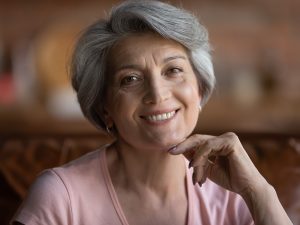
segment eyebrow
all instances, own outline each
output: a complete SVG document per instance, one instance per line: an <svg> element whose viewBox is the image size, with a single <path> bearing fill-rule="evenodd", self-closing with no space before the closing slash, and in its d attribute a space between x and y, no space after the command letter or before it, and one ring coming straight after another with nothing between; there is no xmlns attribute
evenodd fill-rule
<svg viewBox="0 0 300 225"><path fill-rule="evenodd" d="M181 55L174 55L176 56L171 56L164 59L163 62L165 63L176 59L180 59L187 60L187 58L185 56Z"/></svg>
<svg viewBox="0 0 300 225"><path fill-rule="evenodd" d="M125 64L119 67L115 70L116 72L119 71L127 69L138 69L141 67L137 64ZM180 59L187 60L187 57L186 57L182 55L177 55L173 56L167 57L163 59L163 63L166 63L173 60Z"/></svg>

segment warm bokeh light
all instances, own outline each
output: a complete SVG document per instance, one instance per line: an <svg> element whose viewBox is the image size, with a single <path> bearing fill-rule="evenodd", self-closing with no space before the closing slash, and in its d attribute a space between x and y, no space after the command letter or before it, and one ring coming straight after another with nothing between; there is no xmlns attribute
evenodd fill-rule
<svg viewBox="0 0 300 225"><path fill-rule="evenodd" d="M299 26L300 4L295 1L270 0L245 2L232 1L179 1L173 0L174 4L180 5L196 13L209 31L212 44L216 76L218 81L215 93L200 117L198 129L203 131L210 130L227 130L258 131L300 133L300 96L298 88L300 84L300 30ZM81 29L98 18L104 17L109 8L117 1L90 1L85 2L75 1L32 1L28 2L14 1L1 1L0 17L0 121L9 130L20 130L20 124L33 124L51 117L53 127L56 121L83 121L75 96L70 87L68 79L67 66L73 44ZM89 130L90 126L85 123Z"/></svg>

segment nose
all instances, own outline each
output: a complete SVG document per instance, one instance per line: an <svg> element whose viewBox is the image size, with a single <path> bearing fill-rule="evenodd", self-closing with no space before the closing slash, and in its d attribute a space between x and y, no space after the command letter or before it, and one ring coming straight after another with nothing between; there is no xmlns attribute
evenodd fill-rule
<svg viewBox="0 0 300 225"><path fill-rule="evenodd" d="M146 85L145 86L145 93L143 98L143 102L146 104L157 104L162 102L170 98L171 94L171 88L168 84L160 75L156 76L153 76L149 79L148 80Z"/></svg>

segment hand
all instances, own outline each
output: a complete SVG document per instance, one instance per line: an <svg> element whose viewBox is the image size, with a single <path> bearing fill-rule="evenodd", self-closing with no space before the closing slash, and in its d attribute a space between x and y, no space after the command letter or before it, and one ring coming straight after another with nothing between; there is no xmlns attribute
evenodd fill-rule
<svg viewBox="0 0 300 225"><path fill-rule="evenodd" d="M169 154L184 154L190 161L190 167L194 167L193 179L194 185L197 181L201 185L204 183L207 177L209 178L217 184L229 190L240 194L244 199L249 208L255 223L255 224L270 225L292 224L280 202L273 187L269 185L253 164L243 147L237 136L233 133L226 133L220 136L213 136L196 134L191 136L173 148L169 150Z"/></svg>
<svg viewBox="0 0 300 225"><path fill-rule="evenodd" d="M193 167L194 171L193 176L193 180L194 184L198 182L201 186L205 181L207 177L219 185L229 190L237 193L241 195L248 193L262 186L268 185L264 178L258 171L247 154L237 136L233 133L226 133L220 136L213 136L196 134L191 136L168 152L171 154L184 154L187 159L190 160L190 167Z"/></svg>

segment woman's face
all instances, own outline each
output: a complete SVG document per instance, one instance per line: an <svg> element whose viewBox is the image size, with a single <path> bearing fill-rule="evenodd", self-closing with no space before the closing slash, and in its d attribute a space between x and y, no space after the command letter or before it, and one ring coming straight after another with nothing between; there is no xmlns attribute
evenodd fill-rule
<svg viewBox="0 0 300 225"><path fill-rule="evenodd" d="M106 117L112 121L117 131L119 141L132 147L142 149L155 149L166 150L182 141L191 134L197 122L201 97L196 77L190 62L185 48L177 42L165 39L155 34L149 33L129 36L123 39L112 48L109 56L108 89L105 107Z"/></svg>

